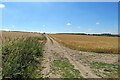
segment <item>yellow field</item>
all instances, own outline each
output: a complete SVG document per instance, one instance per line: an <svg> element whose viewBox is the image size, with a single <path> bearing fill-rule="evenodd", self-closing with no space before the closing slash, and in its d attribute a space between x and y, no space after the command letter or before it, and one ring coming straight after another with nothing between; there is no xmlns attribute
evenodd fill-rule
<svg viewBox="0 0 120 80"><path fill-rule="evenodd" d="M99 36L95 36L81 35L64 34L50 34L51 38L52 37L59 42L60 42L69 47L70 48L78 50L87 51L99 52L110 53L118 53L118 37L111 37Z"/></svg>
<svg viewBox="0 0 120 80"><path fill-rule="evenodd" d="M25 32L14 32L6 31L2 31L1 33L2 37L2 41L4 44L5 41L17 38L24 38L29 37L40 36L40 34L39 33L35 33Z"/></svg>

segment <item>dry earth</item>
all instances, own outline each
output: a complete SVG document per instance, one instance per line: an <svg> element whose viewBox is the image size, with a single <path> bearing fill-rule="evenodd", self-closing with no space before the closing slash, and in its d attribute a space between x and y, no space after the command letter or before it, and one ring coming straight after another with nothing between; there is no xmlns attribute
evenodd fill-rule
<svg viewBox="0 0 120 80"><path fill-rule="evenodd" d="M51 69L53 62L54 61L58 59L59 59L63 60L68 59L71 64L74 65L74 68L80 71L81 76L83 76L85 78L100 78L100 76L97 75L101 75L101 77L105 77L107 76L102 74L103 73L107 71L105 71L102 69L100 69L92 68L90 67L94 65L91 65L91 63L97 61L95 62L99 62L111 64L116 63L117 65L118 59L118 55L116 54L106 54L100 53L86 52L74 50L70 49L59 43L50 37L51 36L45 35L47 39L47 41L44 47L44 51L43 56L44 54L44 59L42 63L42 66L45 67L42 71L43 78L49 77L50 78L65 78L62 75L58 74L54 74L50 72L51 70ZM53 54L55 53L59 54L57 56ZM110 73L110 72L106 72L108 73Z"/></svg>

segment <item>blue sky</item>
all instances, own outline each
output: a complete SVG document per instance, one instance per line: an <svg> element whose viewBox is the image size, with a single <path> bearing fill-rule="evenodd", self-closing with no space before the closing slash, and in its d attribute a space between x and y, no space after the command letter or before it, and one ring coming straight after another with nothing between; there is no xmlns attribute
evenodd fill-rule
<svg viewBox="0 0 120 80"><path fill-rule="evenodd" d="M24 31L41 32L48 32L52 33L61 32L76 32L95 33L118 33L118 3L116 2L18 2L6 2L2 4L6 5L4 6L6 7L2 8L2 30L19 31Z"/></svg>

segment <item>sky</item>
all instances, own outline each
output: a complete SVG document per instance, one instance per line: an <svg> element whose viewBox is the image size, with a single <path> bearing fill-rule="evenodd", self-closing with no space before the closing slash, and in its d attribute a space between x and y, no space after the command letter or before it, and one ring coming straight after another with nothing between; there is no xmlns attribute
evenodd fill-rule
<svg viewBox="0 0 120 80"><path fill-rule="evenodd" d="M68 33L66 32L73 33L114 33L118 33L118 2L4 2L3 5L0 6L2 10L2 30L9 31L19 31L34 32L38 32L55 33L62 33L60 32Z"/></svg>
<svg viewBox="0 0 120 80"><path fill-rule="evenodd" d="M3 2L119 2L119 0L0 0Z"/></svg>

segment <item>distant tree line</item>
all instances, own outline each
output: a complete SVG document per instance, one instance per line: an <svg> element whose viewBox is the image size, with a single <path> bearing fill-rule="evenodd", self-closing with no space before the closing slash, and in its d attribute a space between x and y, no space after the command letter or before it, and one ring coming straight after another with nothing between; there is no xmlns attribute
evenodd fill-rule
<svg viewBox="0 0 120 80"><path fill-rule="evenodd" d="M86 35L99 36L107 36L116 37L120 37L120 35L107 33L99 34L92 34L80 33L56 33L59 34L66 34L79 35Z"/></svg>

